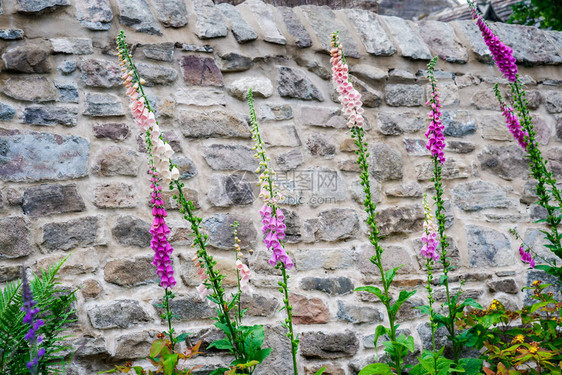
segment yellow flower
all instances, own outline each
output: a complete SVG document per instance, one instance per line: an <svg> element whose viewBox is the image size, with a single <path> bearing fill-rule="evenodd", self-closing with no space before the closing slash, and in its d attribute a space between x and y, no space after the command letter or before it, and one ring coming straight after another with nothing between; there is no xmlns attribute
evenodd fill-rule
<svg viewBox="0 0 562 375"><path fill-rule="evenodd" d="M534 354L535 354L538 352L539 344L537 342L533 342L530 344L529 353Z"/></svg>
<svg viewBox="0 0 562 375"><path fill-rule="evenodd" d="M533 282L532 285L532 286L536 287L540 285L541 284L541 280L537 280Z"/></svg>
<svg viewBox="0 0 562 375"><path fill-rule="evenodd" d="M519 335L516 335L514 339L512 341L513 344L518 343L523 343L524 341L524 336L521 334L517 334Z"/></svg>

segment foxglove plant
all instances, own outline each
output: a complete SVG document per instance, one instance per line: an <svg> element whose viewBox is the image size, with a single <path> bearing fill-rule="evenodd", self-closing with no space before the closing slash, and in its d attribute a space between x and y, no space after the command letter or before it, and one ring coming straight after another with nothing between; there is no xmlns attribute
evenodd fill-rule
<svg viewBox="0 0 562 375"><path fill-rule="evenodd" d="M165 289L165 293L162 306L167 311L163 316L168 322L169 331L165 334L169 336L172 351L176 343L187 338L187 334L173 337L172 316L169 302L174 296L170 289L176 284L171 263L171 254L173 250L167 240L170 231L165 222L166 213L162 196L162 185L167 185L170 190L177 189L175 197L178 203L179 211L191 225L193 244L197 249L194 260L198 265L202 283L198 289L199 293L215 304L217 313L216 324L226 335L226 339L214 341L210 346L228 350L236 357L231 366L235 369L247 374L253 373L257 364L261 363L270 353L272 349L261 349L264 338L262 325L242 326L228 314L234 307L236 300L228 302L222 283L224 277L216 267L216 262L206 249L208 236L202 233L200 226L202 219L194 215L194 204L186 198L183 192L184 184L179 181L179 171L171 160L173 152L169 144L164 141L153 111L143 88L144 81L139 75L127 47L124 33L122 30L117 39L118 50L123 72L123 78L131 103L130 108L136 122L145 134L151 180L152 200L154 221L150 231L153 236L151 246L155 252L154 264L161 279L160 285ZM223 374L229 368L219 368L213 372L214 375Z"/></svg>
<svg viewBox="0 0 562 375"><path fill-rule="evenodd" d="M23 268L22 275L22 293L23 307L20 309L26 314L23 319L23 323L28 324L30 328L24 338L28 342L30 349L30 361L28 361L26 365L32 374L37 374L38 366L40 360L45 354L45 348L39 347L44 338L38 334L38 329L44 325L44 321L36 316L40 313L40 309L36 307L37 303L34 301L25 270Z"/></svg>
<svg viewBox="0 0 562 375"><path fill-rule="evenodd" d="M379 269L383 290L375 286L366 286L357 288L356 291L363 291L371 293L378 297L385 307L389 323L389 329L382 325L376 327L374 342L376 347L379 336L388 335L391 344L385 346L386 350L390 356L395 373L401 374L403 366L403 359L408 351L414 352L414 342L413 337L407 337L402 334L397 336L396 316L401 305L416 292L403 290L399 294L397 301L393 303L390 293L390 287L397 271L401 266L384 271L382 256L384 250L379 241L379 232L376 222L376 207L372 199L369 176L367 144L364 140L363 115L361 96L353 87L349 80L349 69L342 48L338 32L334 32L331 36L331 54L332 76L339 94L339 99L344 108L343 112L347 119L351 134L357 146L358 164L361 171L360 182L365 192L364 207L367 214L367 224L369 228L369 239L376 253L369 260ZM362 370L360 374L388 373L391 369L387 364L370 364Z"/></svg>
<svg viewBox="0 0 562 375"><path fill-rule="evenodd" d="M505 104L496 85L495 90L508 127L518 142L529 156L532 176L537 180L536 191L538 198L538 204L547 211L546 223L550 226L550 233L544 232L550 244L546 246L558 257L562 259L562 234L557 230L562 220L562 198L561 189L557 187L557 182L552 173L548 168L546 160L542 155L535 137L535 132L522 83L519 77L513 50L502 42L488 26L472 1L468 0L473 17L482 33L483 38L493 56L495 63L508 81L517 111L517 118L512 109ZM558 266L554 262L554 266L542 264L536 267L562 280L562 266Z"/></svg>
<svg viewBox="0 0 562 375"><path fill-rule="evenodd" d="M259 212L262 219L262 231L265 237L264 242L268 250L272 250L272 255L268 262L272 266L281 270L283 281L279 282L280 289L279 290L283 295L283 301L287 316L284 325L288 331L287 336L290 340L293 366L293 374L298 375L297 355L299 340L294 334L292 318L292 307L289 300L288 280L289 276L286 272L294 266L294 264L284 247L282 240L284 239L286 226L284 222L285 217L279 205L281 197L280 192L273 179L274 172L269 163L270 161L266 154L263 141L261 137L254 104L252 90L250 89L248 95L248 103L250 115L252 136L255 143L254 149L256 152L255 156L259 161L259 166L255 173L259 173L260 197L264 198L264 203Z"/></svg>

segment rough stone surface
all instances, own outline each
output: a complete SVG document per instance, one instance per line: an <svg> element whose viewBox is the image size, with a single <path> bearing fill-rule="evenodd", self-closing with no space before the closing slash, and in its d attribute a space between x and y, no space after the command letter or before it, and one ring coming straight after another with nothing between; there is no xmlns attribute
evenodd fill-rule
<svg viewBox="0 0 562 375"><path fill-rule="evenodd" d="M59 101L69 103L79 103L79 96L78 87L75 82L55 81L55 86L59 92ZM73 111L77 113L77 108Z"/></svg>
<svg viewBox="0 0 562 375"><path fill-rule="evenodd" d="M4 136L0 135L0 179L10 181L30 181L53 180L63 180L87 176L87 165L89 150L89 141L84 138L73 136L64 136L47 133L33 133L14 134Z"/></svg>
<svg viewBox="0 0 562 375"><path fill-rule="evenodd" d="M151 224L134 216L127 215L125 216L120 216L111 230L113 237L119 244L127 246L135 246L145 248L149 246L152 236L149 231Z"/></svg>
<svg viewBox="0 0 562 375"><path fill-rule="evenodd" d="M442 118L443 125L445 126L444 135L452 137L463 137L475 133L477 129L476 122L474 118L466 111L443 111Z"/></svg>
<svg viewBox="0 0 562 375"><path fill-rule="evenodd" d="M354 9L348 9L345 12L354 25L361 37L367 52L376 56L390 56L396 54L396 49L381 25L380 18L374 13L362 10Z"/></svg>
<svg viewBox="0 0 562 375"><path fill-rule="evenodd" d="M146 58L159 61L171 62L173 60L175 45L173 42L162 42L164 43L147 44L143 45L143 53Z"/></svg>
<svg viewBox="0 0 562 375"><path fill-rule="evenodd" d="M254 97L258 97L267 98L272 96L274 88L272 82L268 78L264 77L249 77L247 78L242 78L235 81L228 85L228 90L231 95L241 100L247 100L248 91L251 87Z"/></svg>
<svg viewBox="0 0 562 375"><path fill-rule="evenodd" d="M385 135L400 135L406 133L414 133L425 128L424 119L425 121L425 116L421 114L414 112L397 113L393 112L386 112L380 111L377 116L379 131Z"/></svg>
<svg viewBox="0 0 562 375"><path fill-rule="evenodd" d="M117 141L122 141L126 139L131 133L129 126L125 123L100 123L93 126L94 136L97 138L105 138Z"/></svg>
<svg viewBox="0 0 562 375"><path fill-rule="evenodd" d="M383 17L381 18L389 30L391 35L396 42L402 56L411 58L417 60L430 60L432 56L427 46L419 35L408 21L397 17Z"/></svg>
<svg viewBox="0 0 562 375"><path fill-rule="evenodd" d="M6 81L2 91L4 94L13 99L38 103L43 102L55 101L58 97L58 92L51 81L44 77L36 76L30 77L11 77Z"/></svg>
<svg viewBox="0 0 562 375"><path fill-rule="evenodd" d="M353 237L359 228L359 220L355 210L335 208L320 212L318 216L318 226L316 232L317 238L322 241L330 241L328 242L347 239Z"/></svg>
<svg viewBox="0 0 562 375"><path fill-rule="evenodd" d="M290 294L290 302L293 307L293 320L294 324L304 325L311 324L324 324L328 322L330 315L328 307L321 298L306 298L305 296L294 294Z"/></svg>
<svg viewBox="0 0 562 375"><path fill-rule="evenodd" d="M448 62L455 63L464 63L468 62L468 52L466 49L455 36L453 29L449 24L436 21L426 21L419 23L419 32L423 39L432 50L442 59Z"/></svg>
<svg viewBox="0 0 562 375"><path fill-rule="evenodd" d="M155 13L158 20L160 22L166 27L179 28L186 26L188 23L188 13L185 2L182 0L155 0L152 2L155 8Z"/></svg>
<svg viewBox="0 0 562 375"><path fill-rule="evenodd" d="M302 153L298 150L295 149L288 152L279 155L275 160L277 165L277 169L281 171L286 171L293 170L299 167L304 161Z"/></svg>
<svg viewBox="0 0 562 375"><path fill-rule="evenodd" d="M106 282L125 287L131 287L158 282L159 278L152 262L152 257L143 257L141 258L112 260L107 263L104 270L104 278Z"/></svg>
<svg viewBox="0 0 562 375"><path fill-rule="evenodd" d="M220 10L215 7L214 2L210 0L194 0L193 5L195 10L197 21L196 19L195 32L200 39L208 39L227 36L228 28L224 22Z"/></svg>
<svg viewBox="0 0 562 375"><path fill-rule="evenodd" d="M313 290L320 291L332 296L337 295L344 295L352 292L354 288L353 282L349 278L345 277L320 278L316 277L306 277L301 280L300 288L304 290Z"/></svg>
<svg viewBox="0 0 562 375"><path fill-rule="evenodd" d="M109 60L90 58L81 61L78 66L82 74L82 79L86 86L108 88L121 86L121 72L117 64Z"/></svg>
<svg viewBox="0 0 562 375"><path fill-rule="evenodd" d="M411 107L420 106L424 104L424 91L422 86L416 85L394 84L392 85L387 85L385 88L385 98L387 105L394 107L403 106Z"/></svg>
<svg viewBox="0 0 562 375"><path fill-rule="evenodd" d="M136 176L138 173L140 162L138 154L134 151L124 147L118 146L109 146L100 150L96 157L92 168L92 172L101 176L107 177L120 175L125 176Z"/></svg>
<svg viewBox="0 0 562 375"><path fill-rule="evenodd" d="M286 45L286 39L281 33L278 28L274 16L274 8L260 0L247 0L243 3L252 10L255 20L258 24L263 34L263 41L281 45Z"/></svg>
<svg viewBox="0 0 562 375"><path fill-rule="evenodd" d="M84 201L78 192L76 184L61 185L57 184L43 184L30 187L24 190L23 196L22 207L24 214L30 216L44 216L72 212L81 212L86 209Z"/></svg>
<svg viewBox="0 0 562 375"><path fill-rule="evenodd" d="M217 5L224 17L228 19L231 25L231 30L238 43L244 43L255 40L259 37L254 30L243 18L241 14L237 8L231 4L226 3L222 3Z"/></svg>
<svg viewBox="0 0 562 375"><path fill-rule="evenodd" d="M243 146L235 146L219 144L214 144L207 147L204 151L204 158L211 168L215 170L236 170L254 172L258 166L258 162L256 158L254 158L254 151L247 147Z"/></svg>
<svg viewBox="0 0 562 375"><path fill-rule="evenodd" d="M455 204L464 211L477 211L490 208L507 208L510 206L510 202L507 198L506 191L498 185L480 180L459 184L452 189L452 194Z"/></svg>
<svg viewBox="0 0 562 375"><path fill-rule="evenodd" d="M5 103L0 103L0 121L8 121L14 118L16 114L16 110L11 106Z"/></svg>
<svg viewBox="0 0 562 375"><path fill-rule="evenodd" d="M9 49L1 55L4 61L5 69L22 73L47 73L51 71L51 65L48 58L50 54L48 48L37 45L24 45Z"/></svg>
<svg viewBox="0 0 562 375"><path fill-rule="evenodd" d="M382 209L380 210L376 220L381 234L385 235L411 233L421 230L424 217L422 208L419 205L411 206L404 206L393 208Z"/></svg>
<svg viewBox="0 0 562 375"><path fill-rule="evenodd" d="M240 246L243 249L247 249L255 244L257 233L255 228L251 221L246 216L226 214L216 214L203 221L202 225L209 235L209 243L211 246L219 249L228 250L232 249L234 243L234 239L231 226L235 221L239 221L238 237L241 241Z"/></svg>
<svg viewBox="0 0 562 375"><path fill-rule="evenodd" d="M10 216L0 219L0 258L5 259L9 259L20 258L29 255L33 252L34 248L31 241L31 231L25 218L20 216Z"/></svg>
<svg viewBox="0 0 562 375"><path fill-rule="evenodd" d="M323 101L324 100L323 96L319 90L306 76L302 70L284 66L279 67L278 90L279 94L283 97L296 98L298 99Z"/></svg>
<svg viewBox="0 0 562 375"><path fill-rule="evenodd" d="M351 356L357 353L359 346L359 341L354 332L349 330L339 333L325 333L321 331L303 333L301 337L301 354L306 358L332 359Z"/></svg>
<svg viewBox="0 0 562 375"><path fill-rule="evenodd" d="M442 178L445 180L467 178L471 175L469 173L470 171L468 165L461 161L458 161L452 158L447 158L442 168ZM432 179L434 175L433 168L433 161L428 161L415 166L418 181L428 181Z"/></svg>
<svg viewBox="0 0 562 375"><path fill-rule="evenodd" d="M69 127L77 126L78 112L77 107L57 106L51 106L33 105L35 106L26 107L23 112L21 117L22 123L33 125L50 126L61 125Z"/></svg>
<svg viewBox="0 0 562 375"><path fill-rule="evenodd" d="M140 75L146 81L145 86L164 85L168 85L173 83L177 78L178 74L176 70L167 66L144 63L137 63L136 66L138 71Z"/></svg>
<svg viewBox="0 0 562 375"><path fill-rule="evenodd" d="M331 141L329 137L320 133L314 133L306 142L307 147L312 156L321 156L329 158L333 158L335 154L336 150L336 146Z"/></svg>
<svg viewBox="0 0 562 375"><path fill-rule="evenodd" d="M179 111L179 121L180 129L185 137L196 138L222 137L229 138L250 138L250 129L245 119L239 116L223 110L201 111L189 110Z"/></svg>
<svg viewBox="0 0 562 375"><path fill-rule="evenodd" d="M109 30L111 26L111 22L113 18L113 12L112 12L110 0L76 0L76 15L81 24L87 28L93 30Z"/></svg>
<svg viewBox="0 0 562 375"><path fill-rule="evenodd" d="M42 247L49 251L62 250L71 250L77 248L81 248L88 247L100 244L100 240L98 237L98 231L101 223L98 217L93 216L89 217L85 217L64 222L48 223L43 226L43 233L41 243Z"/></svg>
<svg viewBox="0 0 562 375"><path fill-rule="evenodd" d="M24 30L20 29L14 29L0 29L0 39L7 40L16 40L23 39L24 35ZM1 15L1 10L0 13Z"/></svg>
<svg viewBox="0 0 562 375"><path fill-rule="evenodd" d="M29 15L40 14L53 11L71 5L67 0L44 0L40 1L32 0L17 0L16 9L18 13L29 14Z"/></svg>
<svg viewBox="0 0 562 375"><path fill-rule="evenodd" d="M491 53L488 48L484 42L480 31L474 21L470 20L463 21L455 21L452 23L457 30L467 38L470 44L471 50L475 53L478 60L484 63L489 63L493 61Z"/></svg>
<svg viewBox="0 0 562 375"><path fill-rule="evenodd" d="M49 40L53 48L53 52L58 53L66 54L83 55L93 54L93 49L92 40L88 38L53 38Z"/></svg>
<svg viewBox="0 0 562 375"><path fill-rule="evenodd" d="M551 113L561 113L562 111L562 94L558 91L547 91L545 95L545 102L547 110Z"/></svg>
<svg viewBox="0 0 562 375"><path fill-rule="evenodd" d="M479 154L478 158L480 162L482 170L493 174L506 180L510 180L518 178L526 178L529 172L529 163L524 152L519 145L514 144L506 146L501 146L489 145Z"/></svg>
<svg viewBox="0 0 562 375"><path fill-rule="evenodd" d="M400 152L385 143L376 143L371 146L371 153L372 157L371 162L371 172L374 178L379 181L394 180L398 180L402 178L403 174L403 161Z"/></svg>
<svg viewBox="0 0 562 375"><path fill-rule="evenodd" d="M310 36L296 15L292 8L286 7L277 7L277 11L280 13L289 34L295 39L295 43L297 47L302 48L306 48L312 46L312 40Z"/></svg>
<svg viewBox="0 0 562 375"><path fill-rule="evenodd" d="M88 310L88 316L93 327L97 329L105 329L118 328L125 329L151 321L150 317L144 308L140 304L138 301L129 299L121 299L107 305L96 305Z"/></svg>
<svg viewBox="0 0 562 375"><path fill-rule="evenodd" d="M245 205L253 203L259 193L253 188L257 182L257 176L253 175L253 174L246 176L242 173L237 173L230 175L214 175L211 180L211 186L207 195L210 202L213 206L220 207L228 207L234 205Z"/></svg>
<svg viewBox="0 0 562 375"><path fill-rule="evenodd" d="M479 267L494 266L498 267L511 265L514 260L514 250L512 250L510 242L506 235L491 228L474 225L466 225L466 231L468 246L469 262L471 267Z"/></svg>
<svg viewBox="0 0 562 375"><path fill-rule="evenodd" d="M120 17L120 22L121 24L132 28L138 32L156 35L161 35L160 28L154 16L151 12L148 2L145 0L118 0L118 5Z"/></svg>
<svg viewBox="0 0 562 375"><path fill-rule="evenodd" d="M99 208L128 208L136 206L135 192L133 186L128 184L117 182L110 183L106 183L98 184L94 189L94 205Z"/></svg>
<svg viewBox="0 0 562 375"><path fill-rule="evenodd" d="M383 316L381 312L377 309L372 308L372 306L351 304L348 304L343 301L339 300L338 303L338 307L337 318L341 320L347 321L354 324L378 322L383 322Z"/></svg>
<svg viewBox="0 0 562 375"><path fill-rule="evenodd" d="M506 279L501 279L487 282L488 289L492 292L502 292L510 294L517 294L520 289L517 284L515 280L511 278Z"/></svg>
<svg viewBox="0 0 562 375"><path fill-rule="evenodd" d="M200 86L215 86L220 87L224 86L222 73L212 58L193 56L182 56L179 61L181 70L184 80L187 85Z"/></svg>
<svg viewBox="0 0 562 375"><path fill-rule="evenodd" d="M122 103L119 97L113 94L103 94L88 92L85 93L85 108L82 114L86 116L98 117L115 116L121 116L125 115Z"/></svg>
<svg viewBox="0 0 562 375"><path fill-rule="evenodd" d="M252 59L247 56L232 52L220 55L219 67L222 72L236 72L245 71L251 68L253 64Z"/></svg>

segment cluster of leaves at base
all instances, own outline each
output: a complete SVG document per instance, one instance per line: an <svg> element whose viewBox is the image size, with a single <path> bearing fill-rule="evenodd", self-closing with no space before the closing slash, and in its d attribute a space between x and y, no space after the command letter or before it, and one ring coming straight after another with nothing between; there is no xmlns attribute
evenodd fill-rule
<svg viewBox="0 0 562 375"><path fill-rule="evenodd" d="M129 373L139 375L151 375L155 374L172 375L192 375L194 370L202 366L197 366L193 368L179 368L180 364L184 364L189 359L200 353L199 350L201 344L201 340L194 346L182 352L172 350L172 342L164 336L166 334L159 334L157 339L153 342L147 359L157 368L154 370L146 370L141 366L134 366L130 361L124 366L116 366L114 369L99 373ZM189 334L185 333L177 337L177 342L184 341Z"/></svg>
<svg viewBox="0 0 562 375"><path fill-rule="evenodd" d="M562 375L562 332L560 328L562 324L562 303L554 298L554 294L545 290L552 285L535 281L532 287L523 289L532 290L533 303L520 310L512 311L505 308L501 302L494 300L488 309L477 310L467 313L456 323L460 328L469 328L463 332L467 345L479 349L485 347L485 352L480 357L490 364L488 368L484 368L484 372L489 375L495 374L502 375L528 375L541 374Z"/></svg>
<svg viewBox="0 0 562 375"><path fill-rule="evenodd" d="M547 0L523 0L513 5L513 12L508 21L508 22L513 23L539 27L545 29L557 30L562 31L562 5L559 1Z"/></svg>
<svg viewBox="0 0 562 375"><path fill-rule="evenodd" d="M75 291L64 290L58 287L59 283L56 275L67 258L63 260L38 274L34 274L30 286L34 298L40 311L39 318L44 321L44 325L39 329L38 334L42 336L43 340L40 345L45 349L45 355L40 359L37 370L37 374L57 374L62 373L65 363L63 354L71 348L65 340L70 337L64 335L70 324L76 321L72 303L76 300ZM21 309L23 305L22 298L22 284L21 280L10 282L0 291L0 373L13 375L30 374L26 364L30 359L30 349L27 342L24 338L30 328L29 324L22 322L25 314Z"/></svg>
<svg viewBox="0 0 562 375"><path fill-rule="evenodd" d="M263 325L255 325L253 326L237 326L237 333L240 337L238 342L242 343L246 356L246 360L239 359L234 361L230 364L230 368L219 368L213 371L210 375L216 375L231 374L239 373L242 374L252 374L256 366L268 357L272 350L271 348L262 348L265 336ZM230 334L230 330L223 322L218 322L214 325L223 331L227 337L213 342L209 345L209 349L213 347L218 349L227 350L234 354L234 348L231 343L233 341L228 338ZM237 370L241 372L232 372Z"/></svg>

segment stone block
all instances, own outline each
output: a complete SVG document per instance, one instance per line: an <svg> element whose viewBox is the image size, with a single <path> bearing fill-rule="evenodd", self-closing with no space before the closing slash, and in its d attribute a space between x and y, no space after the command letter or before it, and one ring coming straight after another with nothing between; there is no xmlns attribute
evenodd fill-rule
<svg viewBox="0 0 562 375"><path fill-rule="evenodd" d="M22 207L24 214L30 216L47 216L55 214L74 212L80 212L85 211L85 204L82 198L78 192L76 184L61 185L59 184L41 184L43 185L32 186L24 190L23 196Z"/></svg>
<svg viewBox="0 0 562 375"><path fill-rule="evenodd" d="M139 258L127 259L118 259L108 261L104 269L104 280L109 283L115 284L124 287L132 287L141 285L152 284L159 282L159 278L156 273L156 269L152 262L152 257L137 257Z"/></svg>
<svg viewBox="0 0 562 375"><path fill-rule="evenodd" d="M91 307L88 311L88 316L93 327L97 329L110 329L115 328L126 329L152 321L152 320L146 310L142 307L138 301L130 299L120 299L105 305L101 305L99 304Z"/></svg>
<svg viewBox="0 0 562 375"><path fill-rule="evenodd" d="M30 225L24 217L20 216L9 216L0 219L0 259L12 259L24 257L33 253L34 247L31 242L31 232Z"/></svg>
<svg viewBox="0 0 562 375"><path fill-rule="evenodd" d="M322 359L333 359L352 356L356 354L359 348L359 341L354 332L350 330L346 330L345 332L335 333L325 333L321 331L303 333L300 339L301 354L306 358L311 359L315 358Z"/></svg>

